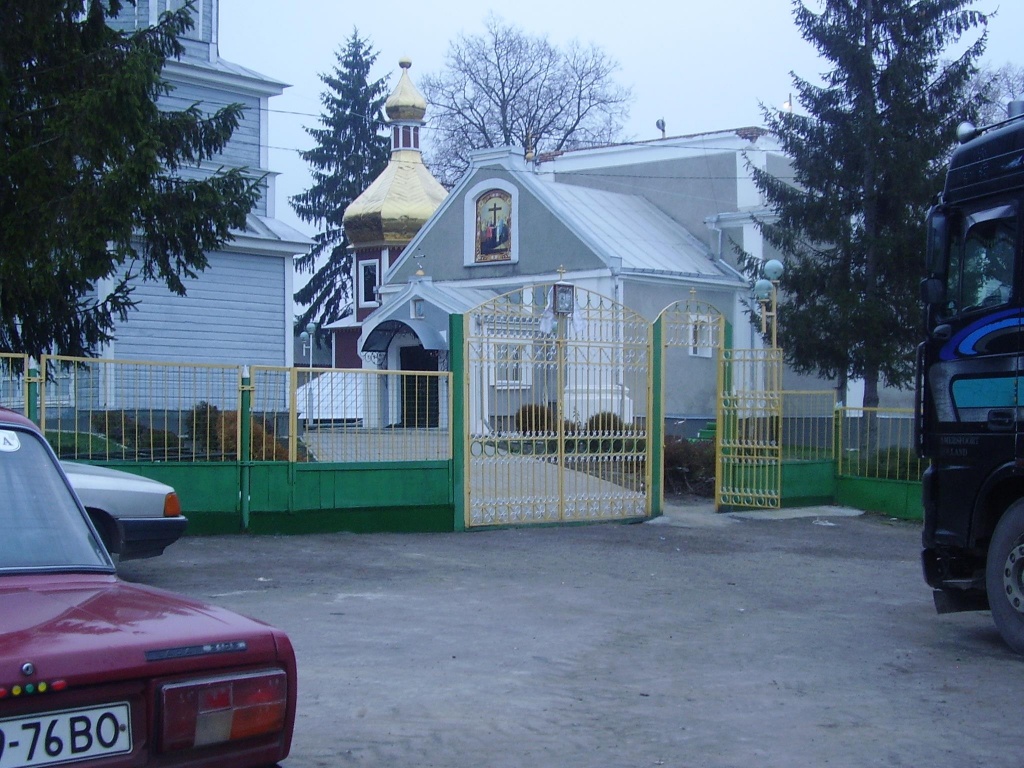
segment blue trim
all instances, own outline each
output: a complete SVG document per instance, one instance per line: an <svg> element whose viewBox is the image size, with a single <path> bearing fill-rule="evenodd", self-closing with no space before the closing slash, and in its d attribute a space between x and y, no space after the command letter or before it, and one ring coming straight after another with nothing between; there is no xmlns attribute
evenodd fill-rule
<svg viewBox="0 0 1024 768"><path fill-rule="evenodd" d="M1019 308L1012 308L985 316L964 327L945 344L940 351L939 356L940 360L946 361L965 356L979 355L978 346L987 336L1009 328L1024 327L1024 312Z"/></svg>

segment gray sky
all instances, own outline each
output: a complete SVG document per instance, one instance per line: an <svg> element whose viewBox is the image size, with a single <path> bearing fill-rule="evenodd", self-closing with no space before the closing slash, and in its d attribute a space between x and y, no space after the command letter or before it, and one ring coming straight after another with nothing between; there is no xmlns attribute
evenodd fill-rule
<svg viewBox="0 0 1024 768"><path fill-rule="evenodd" d="M309 235L313 229L293 215L286 199L310 186L308 170L295 151L312 145L302 126L315 126L321 111L319 97L324 88L318 74L333 70L337 52L356 27L379 53L373 78L392 74L391 84L397 83L399 57L411 57L413 82L440 69L450 40L460 33L479 34L490 11L533 35L545 35L557 45L574 40L598 45L619 62L618 82L633 89L634 99L626 132L632 139L657 139L656 120L665 119L669 136L761 124L759 104L781 107L792 91L790 71L812 81L825 68L812 47L800 37L793 21L791 0L719 0L700 2L569 3L564 0L523 0L509 5L472 0L342 2L331 0L220 0L220 55L226 59L292 85L270 103L270 168L282 174L278 180L277 217ZM998 8L998 16L990 23L987 62L997 67L1009 62L1024 66L1024 57L1019 40L1024 28L1024 0L980 0L975 8L988 12Z"/></svg>

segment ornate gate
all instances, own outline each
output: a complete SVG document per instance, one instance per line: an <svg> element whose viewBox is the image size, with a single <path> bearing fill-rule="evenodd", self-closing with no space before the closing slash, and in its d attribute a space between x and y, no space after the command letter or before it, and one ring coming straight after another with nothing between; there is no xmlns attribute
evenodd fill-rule
<svg viewBox="0 0 1024 768"><path fill-rule="evenodd" d="M721 392L718 417L718 461L716 504L719 509L742 508L780 508L781 502L782 349L777 348L724 350L721 364Z"/></svg>
<svg viewBox="0 0 1024 768"><path fill-rule="evenodd" d="M727 325L723 316L714 305L696 299L696 291L691 291L689 300L676 302L663 310L656 325L656 335L662 348L661 386L658 391L655 416L665 422L666 452L669 441L681 439L673 436L681 422L674 422L672 414L704 414L708 418L698 425L702 439L713 440L717 431L716 412L722 385L721 376L721 354L727 343ZM672 454L666 453L666 482L673 491L685 490L700 491L691 481L692 473L685 476L686 488L671 484L668 477ZM718 476L717 462L714 475Z"/></svg>
<svg viewBox="0 0 1024 768"><path fill-rule="evenodd" d="M486 302L464 316L466 380L465 510L467 527L638 518L650 515L650 448L646 433L651 418L650 325L643 317L599 294L565 283L526 287Z"/></svg>

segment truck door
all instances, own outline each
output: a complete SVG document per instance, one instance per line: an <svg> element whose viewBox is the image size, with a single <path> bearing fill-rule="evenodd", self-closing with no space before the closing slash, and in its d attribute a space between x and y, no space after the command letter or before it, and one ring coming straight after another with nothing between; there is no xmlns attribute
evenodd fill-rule
<svg viewBox="0 0 1024 768"><path fill-rule="evenodd" d="M992 472L1024 454L1024 429L1018 383L1021 369L1021 328L1022 322L1021 277L1016 247L1019 223L1017 205L1012 201L972 205L947 211L949 240L944 273L945 289L943 301L930 309L930 332L924 348L926 385L925 418L929 421L925 449L936 465L942 468L940 494L945 510L959 510L960 520L944 520L955 540L967 536L977 490Z"/></svg>

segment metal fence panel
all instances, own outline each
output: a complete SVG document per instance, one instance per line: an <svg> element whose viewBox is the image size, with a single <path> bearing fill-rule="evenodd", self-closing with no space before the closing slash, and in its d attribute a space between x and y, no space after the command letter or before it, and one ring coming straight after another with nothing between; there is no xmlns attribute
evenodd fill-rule
<svg viewBox="0 0 1024 768"><path fill-rule="evenodd" d="M232 435L223 430L230 420L211 418L211 414L237 411L241 370L235 366L127 361L46 356L42 360L43 379L40 390L40 423L60 457L91 460L172 461L234 461L237 457L237 416Z"/></svg>

